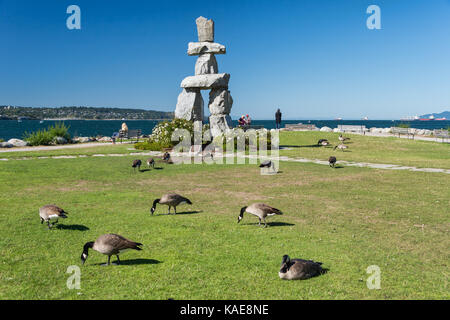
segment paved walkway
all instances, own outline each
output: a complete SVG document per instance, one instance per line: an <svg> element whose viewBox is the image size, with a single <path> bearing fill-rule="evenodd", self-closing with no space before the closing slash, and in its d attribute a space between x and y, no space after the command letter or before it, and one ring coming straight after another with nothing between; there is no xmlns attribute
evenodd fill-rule
<svg viewBox="0 0 450 320"><path fill-rule="evenodd" d="M360 162L342 161L338 161L336 164L344 166L365 167L370 168L388 170L404 170L416 172L441 173L450 174L450 169L436 168L421 168L391 164L384 164ZM148 152L139 152L120 154L95 154L91 156L86 155L58 156L27 157L11 159L3 158L5 159L0 158L0 161L13 161L22 160L45 159L71 159L93 157L114 157L137 156L146 156L161 157L163 153L155 151ZM284 156L279 156L278 161L296 162L307 163L312 163L329 166L328 161L318 160L320 159L296 158L292 158ZM186 153L176 154L172 152L172 157L180 156L190 158L193 156ZM224 156L221 154L216 154L213 159L217 159ZM246 155L245 158L250 158L254 159L259 157L258 156L254 156ZM236 155L232 154L230 155L225 155L225 157L233 157ZM276 160L275 158L265 157L272 160Z"/></svg>
<svg viewBox="0 0 450 320"><path fill-rule="evenodd" d="M49 146L24 147L4 148L0 148L0 153L19 152L41 151L61 150L64 149L73 149L88 148L95 147L112 145L112 143L106 143L95 142L91 143L86 143L69 145Z"/></svg>

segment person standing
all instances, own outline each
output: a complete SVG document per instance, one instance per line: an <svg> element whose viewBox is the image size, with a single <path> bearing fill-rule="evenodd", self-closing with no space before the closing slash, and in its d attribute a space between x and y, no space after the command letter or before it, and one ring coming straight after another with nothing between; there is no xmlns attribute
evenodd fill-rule
<svg viewBox="0 0 450 320"><path fill-rule="evenodd" d="M280 129L281 125L281 122L282 114L279 108L278 109L275 114L276 125L276 129Z"/></svg>

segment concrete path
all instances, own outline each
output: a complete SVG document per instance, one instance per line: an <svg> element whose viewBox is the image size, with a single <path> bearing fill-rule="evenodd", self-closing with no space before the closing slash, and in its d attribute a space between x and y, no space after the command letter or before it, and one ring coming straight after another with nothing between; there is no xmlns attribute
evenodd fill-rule
<svg viewBox="0 0 450 320"><path fill-rule="evenodd" d="M450 174L450 169L436 168L421 168L391 164L384 164L360 162L342 161L338 161L336 164L344 166L364 167L376 169L389 170L404 170L416 172L441 173ZM64 156L52 156L15 158L15 159L0 158L0 161L13 161L22 160L45 159L71 159L93 157L114 157L137 156L144 156L161 157L163 153L155 151L151 151L149 152L139 152L120 154L95 154L91 156L84 155ZM284 156L279 156L277 160L281 161L293 162L310 163L329 166L328 161L316 159L300 158L292 158ZM172 153L172 158L177 159L174 157L182 157L190 158L194 157L188 153ZM213 159L223 158L225 156L220 154L216 154ZM247 155L243 158L256 159L259 157ZM276 158L264 157L264 160L269 159L276 160ZM225 154L226 157L234 157L234 154L229 155Z"/></svg>
<svg viewBox="0 0 450 320"><path fill-rule="evenodd" d="M110 143L106 143L95 142L91 143L86 143L69 145L51 146L47 146L25 147L21 147L7 148L9 149L4 148L0 148L0 153L19 152L41 151L61 150L64 149L72 149L87 148L112 145L114 144Z"/></svg>

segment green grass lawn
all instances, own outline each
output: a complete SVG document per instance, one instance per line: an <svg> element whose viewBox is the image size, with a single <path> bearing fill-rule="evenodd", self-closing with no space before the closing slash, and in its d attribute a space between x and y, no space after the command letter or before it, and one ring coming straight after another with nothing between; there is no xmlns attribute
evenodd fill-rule
<svg viewBox="0 0 450 320"><path fill-rule="evenodd" d="M280 146L290 148L289 150L281 150L280 155L295 157L300 157L327 160L329 156L334 155L340 160L363 162L393 164L426 168L439 168L450 169L450 144L427 141L402 139L393 137L381 137L365 136L353 134L344 134L352 140L346 142L349 148L343 152L339 150L333 151L334 146L341 142L338 141L339 134L313 131L306 131L304 132L282 132L280 136ZM319 139L328 139L333 147L317 147L317 143Z"/></svg>
<svg viewBox="0 0 450 320"><path fill-rule="evenodd" d="M352 167L337 169L315 164L281 162L279 175L262 176L256 165L161 165L164 169L133 173L131 163L135 156L91 158L49 159L0 162L0 299L332 299L448 299L449 251L450 178L449 174L382 170ZM80 256L85 242L93 241L103 233L117 233L144 244L142 251L130 251L121 256L122 266L100 267L108 258L92 250L85 265L81 266ZM283 281L277 276L283 254L323 262L329 273L304 281ZM239 225L237 219L241 207L260 201L281 209L285 215L268 218L270 226L265 229L257 227L257 218L247 214ZM170 190L191 198L194 206L178 207L179 215L166 216L167 206L158 206L154 217L149 212L152 201ZM55 203L69 212L69 218L60 222L60 228L49 230L39 222L38 207ZM381 290L369 290L366 285L366 267L377 264L381 269ZM73 264L81 267L81 290L68 290L66 269ZM303 134L296 138L289 133L280 141L286 144L305 143ZM450 160L431 155L429 150L430 162L448 169ZM426 163L426 154L419 153L401 161ZM359 155L365 162L373 162L377 150L372 150L368 155ZM357 157L358 138L352 136L352 156ZM395 163L389 156L380 154L378 158L385 163ZM105 153L94 149L86 149L80 152ZM408 147L410 142L401 140Z"/></svg>

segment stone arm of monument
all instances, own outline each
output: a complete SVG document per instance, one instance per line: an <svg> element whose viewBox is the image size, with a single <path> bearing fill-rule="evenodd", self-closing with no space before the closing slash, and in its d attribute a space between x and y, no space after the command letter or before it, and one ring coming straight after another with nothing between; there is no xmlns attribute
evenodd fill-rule
<svg viewBox="0 0 450 320"><path fill-rule="evenodd" d="M191 56L200 55L208 53L215 54L226 54L226 48L225 46L218 43L204 42L190 42L188 45L187 55Z"/></svg>

